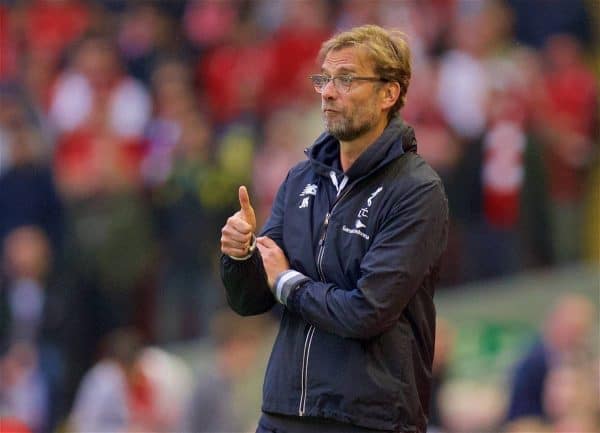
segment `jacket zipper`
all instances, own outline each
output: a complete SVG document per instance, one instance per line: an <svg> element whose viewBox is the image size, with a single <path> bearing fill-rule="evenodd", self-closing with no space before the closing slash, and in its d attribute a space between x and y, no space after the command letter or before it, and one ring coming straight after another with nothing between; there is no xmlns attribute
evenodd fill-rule
<svg viewBox="0 0 600 433"><path fill-rule="evenodd" d="M301 389L301 393L299 411L299 416L304 416L306 403L307 389L308 361L310 350L311 345L315 330L314 326L310 324L306 337L304 347L302 363Z"/></svg>
<svg viewBox="0 0 600 433"><path fill-rule="evenodd" d="M308 389L307 383L308 375L308 361L310 353L310 349L316 328L312 325L310 325L306 336L303 353L301 377L301 392L299 408L299 416L304 416ZM322 262L324 255L324 246L327 235L327 230L331 215L337 205L348 193L351 189L352 185L351 184L344 193L336 199L330 211L326 215L321 230L321 234L318 245L319 245L319 250L317 256L317 268L321 281L326 282L322 268Z"/></svg>

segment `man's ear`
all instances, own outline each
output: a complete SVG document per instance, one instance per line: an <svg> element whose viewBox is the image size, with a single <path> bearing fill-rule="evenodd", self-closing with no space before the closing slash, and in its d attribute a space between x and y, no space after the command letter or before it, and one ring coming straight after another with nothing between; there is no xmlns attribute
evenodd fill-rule
<svg viewBox="0 0 600 433"><path fill-rule="evenodd" d="M385 109L393 107L399 97L400 93L400 84L397 82L386 82L382 88L383 94L383 108Z"/></svg>

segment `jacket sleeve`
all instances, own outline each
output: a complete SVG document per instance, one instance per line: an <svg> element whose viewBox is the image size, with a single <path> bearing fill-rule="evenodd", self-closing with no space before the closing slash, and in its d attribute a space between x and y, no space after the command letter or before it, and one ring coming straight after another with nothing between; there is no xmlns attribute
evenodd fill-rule
<svg viewBox="0 0 600 433"><path fill-rule="evenodd" d="M258 249L257 248L249 259L241 261L232 259L226 255L221 255L220 269L221 273L221 278L225 287L227 302L234 311L243 316L254 315L266 312L274 305L275 301L271 292L268 286L266 275Z"/></svg>
<svg viewBox="0 0 600 433"><path fill-rule="evenodd" d="M387 217L361 262L361 274L356 287L343 288L330 284L306 279L290 291L286 305L289 310L301 315L305 320L319 328L346 338L367 339L380 334L397 322L403 311L421 285L424 279L438 261L446 245L448 217L447 202L441 182L437 181L415 186L401 197L398 203ZM339 250L335 252L325 250L325 254L340 254Z"/></svg>
<svg viewBox="0 0 600 433"><path fill-rule="evenodd" d="M227 302L234 311L241 315L254 315L266 312L273 307L276 301L269 287L259 250L255 249L252 255L246 260L235 260L226 255L221 255L220 268L221 278L226 290ZM284 182L277 193L270 216L261 233L272 238L283 250L282 239L283 209L286 183Z"/></svg>

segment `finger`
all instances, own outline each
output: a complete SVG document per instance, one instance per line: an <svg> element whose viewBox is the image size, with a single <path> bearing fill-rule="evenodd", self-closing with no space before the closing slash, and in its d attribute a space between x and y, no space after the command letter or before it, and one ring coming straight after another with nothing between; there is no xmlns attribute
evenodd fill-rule
<svg viewBox="0 0 600 433"><path fill-rule="evenodd" d="M250 244L250 238L235 238L224 235L221 238L221 246L227 248L236 248L245 249L249 248Z"/></svg>
<svg viewBox="0 0 600 433"><path fill-rule="evenodd" d="M251 224L243 218L241 210L233 216L228 219L226 224L224 228L229 228L239 233L244 234L249 234L253 232L253 228Z"/></svg>
<svg viewBox="0 0 600 433"><path fill-rule="evenodd" d="M236 257L241 257L247 255L250 246L251 238L251 234L247 234L243 235L237 232L230 227L226 226L222 228L222 235L220 240L221 246L221 251L225 254Z"/></svg>
<svg viewBox="0 0 600 433"><path fill-rule="evenodd" d="M260 252L263 257L266 255L267 251L266 247L257 241L257 248Z"/></svg>
<svg viewBox="0 0 600 433"><path fill-rule="evenodd" d="M273 253L271 249L272 248L267 247L263 244L262 244L257 241L256 242L256 246L263 256L270 255Z"/></svg>
<svg viewBox="0 0 600 433"><path fill-rule="evenodd" d="M243 214L247 221L251 221L254 216L254 211L251 205L247 189L244 185L239 187L239 196L240 208Z"/></svg>
<svg viewBox="0 0 600 433"><path fill-rule="evenodd" d="M262 236L262 237L257 238L257 243L263 245L268 248L279 248L276 242L275 242L270 238L266 236Z"/></svg>
<svg viewBox="0 0 600 433"><path fill-rule="evenodd" d="M239 258L244 257L248 255L248 250L249 249L245 248L221 247L221 252L226 255Z"/></svg>
<svg viewBox="0 0 600 433"><path fill-rule="evenodd" d="M270 247L269 246L265 244L264 240L261 240L257 239L257 246L261 251L266 251L270 249Z"/></svg>
<svg viewBox="0 0 600 433"><path fill-rule="evenodd" d="M231 236L225 233L221 236L221 245L242 246L249 246L251 242L250 243L251 238L249 237L243 237Z"/></svg>

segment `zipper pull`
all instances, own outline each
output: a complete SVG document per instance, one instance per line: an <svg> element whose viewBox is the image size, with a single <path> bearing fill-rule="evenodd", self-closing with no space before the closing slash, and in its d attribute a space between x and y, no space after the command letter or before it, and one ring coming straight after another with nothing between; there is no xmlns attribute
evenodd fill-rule
<svg viewBox="0 0 600 433"><path fill-rule="evenodd" d="M330 217L330 212L328 212L325 217L325 218L321 231L321 236L319 240L319 247L323 245L325 238L325 236L326 232Z"/></svg>

